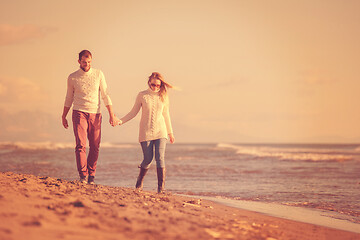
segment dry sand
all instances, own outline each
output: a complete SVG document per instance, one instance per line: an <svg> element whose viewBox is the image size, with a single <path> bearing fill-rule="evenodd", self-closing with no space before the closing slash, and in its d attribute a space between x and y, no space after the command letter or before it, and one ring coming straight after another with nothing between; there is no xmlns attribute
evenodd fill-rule
<svg viewBox="0 0 360 240"><path fill-rule="evenodd" d="M0 173L0 240L28 239L40 240L67 239L75 240L108 239L217 239L262 239L266 240L283 239L302 239L322 239L327 240L360 239L360 234L273 217L249 211L233 208L196 198L190 198L168 194L159 194L152 192L137 192L129 188L82 184L77 181L68 181L47 177L39 177L31 175L8 173Z"/></svg>

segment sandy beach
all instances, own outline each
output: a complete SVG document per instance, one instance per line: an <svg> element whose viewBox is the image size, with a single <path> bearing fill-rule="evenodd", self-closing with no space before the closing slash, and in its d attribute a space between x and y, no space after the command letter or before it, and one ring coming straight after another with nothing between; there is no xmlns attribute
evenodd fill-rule
<svg viewBox="0 0 360 240"><path fill-rule="evenodd" d="M273 217L258 213L226 206L197 198L184 197L170 194L159 194L152 192L138 192L133 189L129 188L82 184L77 181L68 181L54 178L5 172L0 174L0 239L6 240L25 239L88 239L231 239L262 239L266 240L285 239L327 239L360 239L360 234L294 221Z"/></svg>

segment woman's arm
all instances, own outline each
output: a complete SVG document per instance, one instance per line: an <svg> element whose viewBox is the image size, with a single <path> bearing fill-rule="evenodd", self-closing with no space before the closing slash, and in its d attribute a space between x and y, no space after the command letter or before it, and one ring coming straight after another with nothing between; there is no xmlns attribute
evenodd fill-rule
<svg viewBox="0 0 360 240"><path fill-rule="evenodd" d="M171 143L174 143L175 141L175 139L173 133L171 121L169 111L169 103L168 98L165 102L165 105L163 111L163 115L165 122L167 130L168 135Z"/></svg>
<svg viewBox="0 0 360 240"><path fill-rule="evenodd" d="M120 119L120 123L119 123L120 125L126 123L126 122L131 120L132 119L137 115L140 110L141 106L141 97L140 92L137 97L134 105L131 111L126 115Z"/></svg>

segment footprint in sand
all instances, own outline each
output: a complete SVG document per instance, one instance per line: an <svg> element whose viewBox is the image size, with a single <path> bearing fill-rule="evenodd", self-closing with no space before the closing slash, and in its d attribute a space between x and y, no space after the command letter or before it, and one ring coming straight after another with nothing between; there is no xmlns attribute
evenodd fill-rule
<svg viewBox="0 0 360 240"><path fill-rule="evenodd" d="M38 220L33 220L31 221L23 222L22 226L23 225L24 226L30 227L34 226L39 227L42 225L40 221Z"/></svg>
<svg viewBox="0 0 360 240"><path fill-rule="evenodd" d="M78 201L73 202L69 203L75 207L84 207L86 206L82 203L84 202Z"/></svg>

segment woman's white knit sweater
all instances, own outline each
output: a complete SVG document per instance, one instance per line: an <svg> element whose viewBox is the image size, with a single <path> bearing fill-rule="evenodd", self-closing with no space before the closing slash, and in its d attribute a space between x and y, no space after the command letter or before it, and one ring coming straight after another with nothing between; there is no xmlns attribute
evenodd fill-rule
<svg viewBox="0 0 360 240"><path fill-rule="evenodd" d="M130 120L136 116L142 107L142 113L140 122L139 137L139 142L148 141L163 138L167 138L168 134L172 133L172 127L169 112L169 103L167 98L165 102L161 101L160 97L158 92L155 92L150 89L142 91L138 94L134 105L131 111L125 116L120 120L124 123Z"/></svg>
<svg viewBox="0 0 360 240"><path fill-rule="evenodd" d="M73 109L76 110L89 113L100 113L100 94L106 106L112 105L112 103L108 93L107 92L107 86L103 72L100 70L91 68L88 72L83 71L80 67L80 69L69 75L67 83L67 92L64 106L69 107L73 105Z"/></svg>

